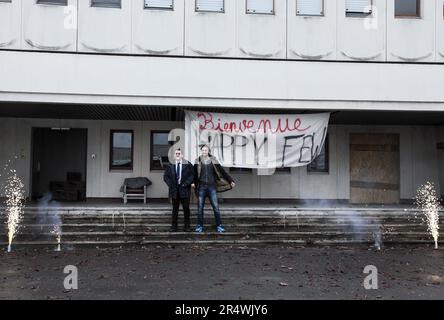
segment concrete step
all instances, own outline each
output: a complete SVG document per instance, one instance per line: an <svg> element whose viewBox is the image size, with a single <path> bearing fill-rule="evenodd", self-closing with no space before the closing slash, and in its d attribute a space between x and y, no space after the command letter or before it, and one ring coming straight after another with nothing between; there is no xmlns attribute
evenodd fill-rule
<svg viewBox="0 0 444 320"><path fill-rule="evenodd" d="M400 232L417 231L425 231L427 227L422 224L379 224L381 223L369 224L313 223L304 223L268 224L246 223L237 223L225 222L224 224L227 230L239 232L266 231L274 232L287 231L316 231L320 230L327 231L347 231L351 232L358 231L364 231L373 232L378 230L387 231L396 231ZM163 223L134 224L130 223L100 224L63 224L61 228L64 233L69 232L88 232L119 231L166 231L170 229L170 221ZM53 230L55 225L25 225L20 228L20 233L39 233ZM216 227L208 223L208 229L213 229ZM7 230L4 227L0 234L6 234ZM197 223L192 220L192 227ZM178 227L182 229L182 222ZM441 224L441 230L444 226Z"/></svg>
<svg viewBox="0 0 444 320"><path fill-rule="evenodd" d="M221 210L224 224L228 232L224 234L215 233L212 224L214 220L212 210L205 211L206 230L211 231L202 234L186 233L169 233L171 218L171 211L170 207L152 208L124 208L115 209L103 208L53 208L42 210L35 208L26 208L20 231L13 244L31 244L54 245L57 239L51 232L55 223L61 222L62 242L65 245L127 244L132 243L146 244L165 243L177 244L186 243L227 243L238 244L261 243L294 243L309 244L374 243L376 234L382 234L384 243L432 243L431 238L420 218L421 214L415 210L393 209L358 209L327 209L263 208L241 209L225 208ZM6 228L0 229L0 239L6 239ZM192 226L196 223L195 213L193 209ZM183 222L182 213L179 222ZM443 220L440 228L444 228ZM5 219L3 214L3 224Z"/></svg>
<svg viewBox="0 0 444 320"><path fill-rule="evenodd" d="M372 243L375 241L375 234L370 232L323 231L300 231L278 232L228 232L221 234L214 232L207 232L200 234L179 232L175 233L157 231L153 232L146 231L144 232L123 232L119 231L109 232L63 232L62 237L62 243L72 243L78 241L89 242L106 241L126 243L129 241L141 242L146 241L178 241L221 240L234 241L245 240L268 241L268 240L279 241L295 240L307 242L311 242L317 240L346 241L344 240ZM382 242L425 241L431 238L427 232L388 232L382 235ZM45 241L56 242L56 238L54 234L46 233L35 234L19 234L15 240L20 242Z"/></svg>

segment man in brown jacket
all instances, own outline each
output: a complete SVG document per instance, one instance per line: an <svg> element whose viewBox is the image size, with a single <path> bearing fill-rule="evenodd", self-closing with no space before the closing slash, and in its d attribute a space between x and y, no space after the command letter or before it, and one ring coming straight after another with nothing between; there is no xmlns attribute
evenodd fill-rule
<svg viewBox="0 0 444 320"><path fill-rule="evenodd" d="M193 187L195 188L198 198L198 223L194 231L201 234L204 230L204 206L206 198L208 197L214 212L217 232L222 233L226 231L222 224L220 212L218 204L217 192L222 192L230 190L235 187L234 181L226 172L215 157L210 154L210 148L205 144L201 149L201 156L196 161L194 166L195 176Z"/></svg>

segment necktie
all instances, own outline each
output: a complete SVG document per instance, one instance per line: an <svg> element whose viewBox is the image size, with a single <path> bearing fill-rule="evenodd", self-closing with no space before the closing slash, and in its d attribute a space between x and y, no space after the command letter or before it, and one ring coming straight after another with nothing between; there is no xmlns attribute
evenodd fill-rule
<svg viewBox="0 0 444 320"><path fill-rule="evenodd" d="M180 163L177 163L176 166L176 175L177 183L179 183L180 179Z"/></svg>

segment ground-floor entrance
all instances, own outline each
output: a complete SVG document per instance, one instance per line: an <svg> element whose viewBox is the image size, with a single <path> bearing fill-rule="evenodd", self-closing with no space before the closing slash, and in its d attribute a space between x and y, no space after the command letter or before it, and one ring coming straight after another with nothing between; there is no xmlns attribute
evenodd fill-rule
<svg viewBox="0 0 444 320"><path fill-rule="evenodd" d="M39 199L49 194L53 200L80 201L86 199L86 174L87 138L88 134L87 129L75 128L32 128L32 182L31 193L33 199Z"/></svg>
<svg viewBox="0 0 444 320"><path fill-rule="evenodd" d="M169 137L172 130L185 128L184 111L186 107L174 108L143 106L47 105L17 104L3 106L0 102L0 163L6 164L11 159L25 185L27 198L37 199L49 193L58 201L101 200L121 201L123 184L126 178L146 177L152 182L147 191L148 203L167 200L168 189L163 179L163 174L171 146ZM327 203L391 205L411 203L419 187L429 181L434 182L439 195L444 195L444 166L442 145L444 141L444 113L392 112L372 111L337 111L331 113L325 145L319 156L308 166L281 168L271 175L263 175L255 169L237 168L225 168L236 182L236 189L219 195L221 201L295 202L317 206ZM223 108L208 108L207 112L295 114L315 112L312 110L227 110ZM2 176L0 184L6 179Z"/></svg>

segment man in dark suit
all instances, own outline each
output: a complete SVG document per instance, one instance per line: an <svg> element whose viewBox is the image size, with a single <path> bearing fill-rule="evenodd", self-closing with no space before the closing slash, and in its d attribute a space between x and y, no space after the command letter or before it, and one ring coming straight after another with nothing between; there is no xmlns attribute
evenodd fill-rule
<svg viewBox="0 0 444 320"><path fill-rule="evenodd" d="M178 216L180 204L181 204L184 212L184 232L190 232L190 208L191 186L194 180L194 168L192 164L185 160L181 150L177 149L175 152L175 163L167 166L164 173L164 180L169 188L169 196L172 200L172 223L171 232L178 232Z"/></svg>

